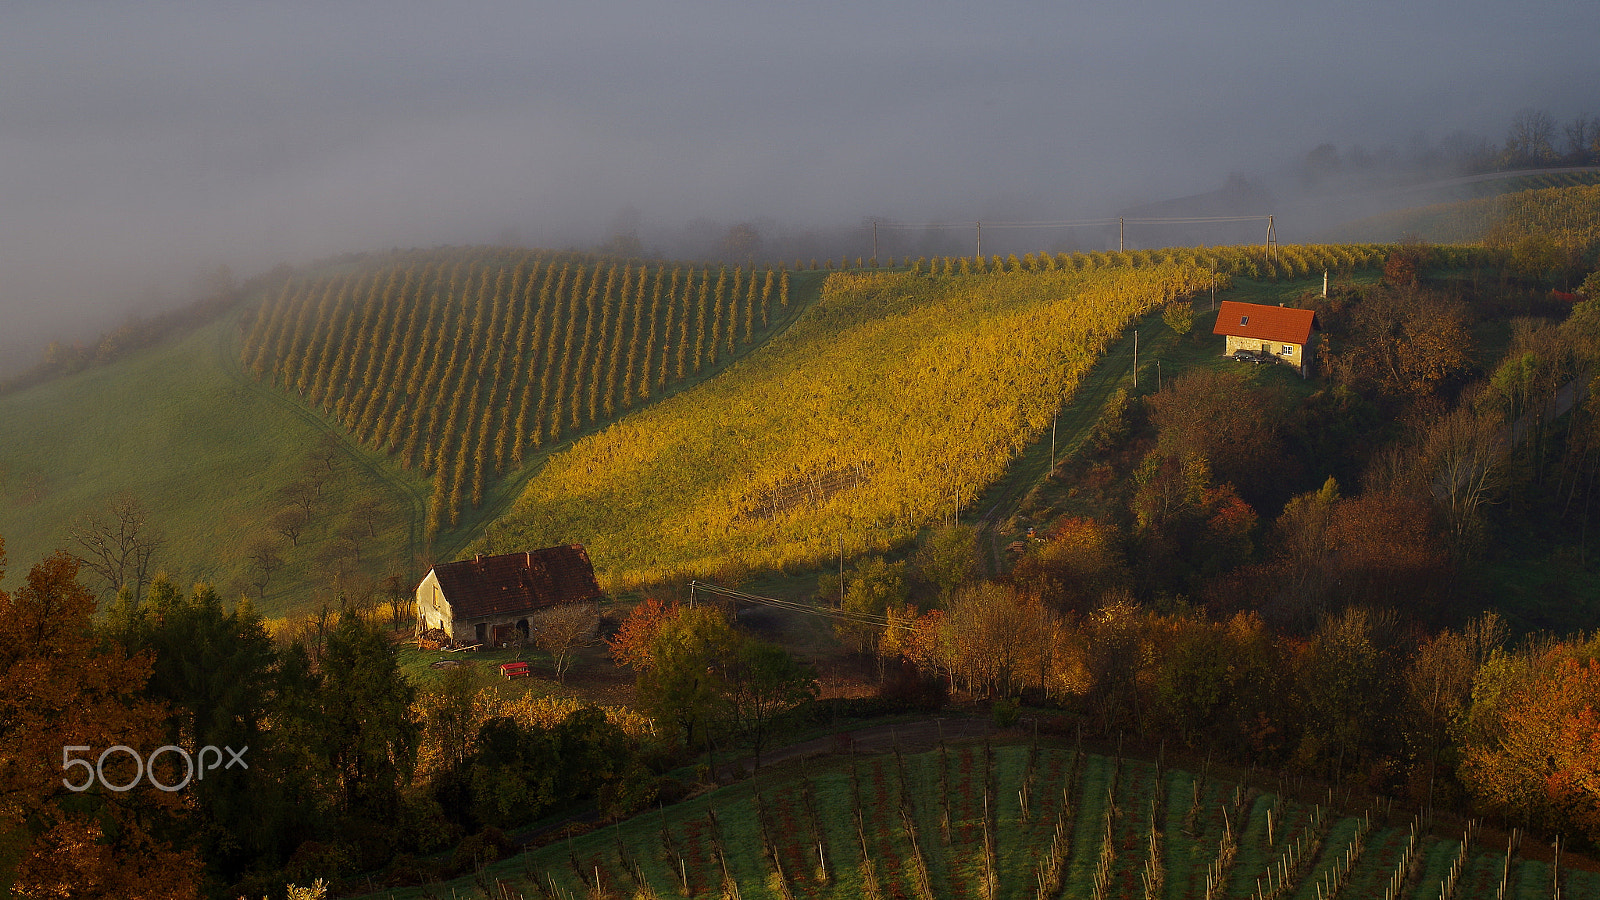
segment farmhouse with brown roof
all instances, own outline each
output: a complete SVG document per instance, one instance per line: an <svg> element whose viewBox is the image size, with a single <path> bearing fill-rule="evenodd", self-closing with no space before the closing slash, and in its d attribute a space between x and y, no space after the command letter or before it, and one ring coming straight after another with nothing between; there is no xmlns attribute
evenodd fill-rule
<svg viewBox="0 0 1600 900"><path fill-rule="evenodd" d="M1239 351L1248 351L1262 359L1271 359L1294 367L1303 378L1311 374L1311 332L1318 327L1312 310L1270 306L1234 301L1223 301L1220 306L1213 333L1225 336L1224 355L1233 355Z"/></svg>
<svg viewBox="0 0 1600 900"><path fill-rule="evenodd" d="M497 646L529 637L529 617L540 610L559 605L597 600L602 596L588 555L580 544L509 554L477 557L433 566L416 589L417 632L442 631L455 644L477 643Z"/></svg>

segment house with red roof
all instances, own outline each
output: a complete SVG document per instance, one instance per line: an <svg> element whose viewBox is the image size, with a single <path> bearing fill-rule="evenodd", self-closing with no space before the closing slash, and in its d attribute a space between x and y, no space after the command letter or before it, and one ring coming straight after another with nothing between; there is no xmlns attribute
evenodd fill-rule
<svg viewBox="0 0 1600 900"><path fill-rule="evenodd" d="M530 615L554 606L595 601L603 596L586 550L579 544L508 554L484 556L433 566L416 589L417 633L440 632L457 646L470 643L497 646L528 639Z"/></svg>
<svg viewBox="0 0 1600 900"><path fill-rule="evenodd" d="M1213 333L1225 336L1224 355L1232 355L1242 350L1294 367L1303 378L1311 375L1312 332L1318 328L1313 310L1264 305L1234 301L1222 301Z"/></svg>

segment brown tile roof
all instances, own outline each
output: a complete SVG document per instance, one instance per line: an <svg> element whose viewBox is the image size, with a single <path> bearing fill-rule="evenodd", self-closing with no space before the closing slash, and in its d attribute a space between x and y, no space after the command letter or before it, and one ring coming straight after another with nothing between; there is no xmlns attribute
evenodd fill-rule
<svg viewBox="0 0 1600 900"><path fill-rule="evenodd" d="M1234 301L1223 301L1220 306L1213 334L1305 345L1309 340L1311 330L1316 327L1315 316L1312 310L1270 306Z"/></svg>
<svg viewBox="0 0 1600 900"><path fill-rule="evenodd" d="M455 620L515 614L567 603L598 599L601 595L590 560L582 545L570 545L519 553L490 556L437 565L433 569L445 598L450 603Z"/></svg>

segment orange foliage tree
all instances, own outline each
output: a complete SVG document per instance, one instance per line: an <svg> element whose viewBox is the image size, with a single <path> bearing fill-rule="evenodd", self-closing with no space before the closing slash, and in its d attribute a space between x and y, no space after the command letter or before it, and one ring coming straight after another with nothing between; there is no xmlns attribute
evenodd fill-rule
<svg viewBox="0 0 1600 900"><path fill-rule="evenodd" d="M628 666L636 670L642 670L650 667L653 661L651 647L657 635L665 623L677 616L680 606L676 600L666 604L655 598L651 597L638 604L623 622L616 635L606 639L610 654L619 666Z"/></svg>
<svg viewBox="0 0 1600 900"><path fill-rule="evenodd" d="M8 857L16 861L13 875L0 868L0 894L10 887L25 896L43 898L195 898L201 865L192 851L174 849L156 834L181 811L181 794L159 791L142 782L128 792L107 790L97 782L81 794L70 789L64 779L81 784L83 772L65 772L66 747L88 747L75 753L77 759L94 759L107 748L120 745L146 756L165 743L162 707L141 697L151 669L147 657L128 657L121 648L101 646L90 629L96 600L77 580L79 563L60 551L34 567L15 595L0 591L0 715L0 864ZM107 759L106 780L125 785L133 778L132 762L124 752ZM172 753L157 764L158 777L163 784L179 783L182 774ZM0 543L0 576L4 575L4 553Z"/></svg>
<svg viewBox="0 0 1600 900"><path fill-rule="evenodd" d="M1478 697L1498 695L1484 701L1492 707L1477 740L1467 746L1461 768L1462 778L1484 806L1525 817L1530 823L1557 830L1578 829L1594 841L1600 841L1600 660L1593 658L1593 652L1574 654L1574 648L1559 645L1532 659L1524 672L1513 666L1486 665L1474 687ZM1491 681L1502 681L1502 691L1493 691Z"/></svg>

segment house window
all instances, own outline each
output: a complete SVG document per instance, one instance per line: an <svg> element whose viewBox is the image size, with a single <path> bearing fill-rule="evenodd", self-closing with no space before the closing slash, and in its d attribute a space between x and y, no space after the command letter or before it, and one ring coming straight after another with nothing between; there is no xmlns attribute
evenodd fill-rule
<svg viewBox="0 0 1600 900"><path fill-rule="evenodd" d="M1241 320L1240 322L1241 326L1248 325L1248 315L1243 315L1245 316L1241 316Z"/></svg>
<svg viewBox="0 0 1600 900"><path fill-rule="evenodd" d="M1288 357L1294 355L1294 345L1283 345L1281 355Z"/></svg>

